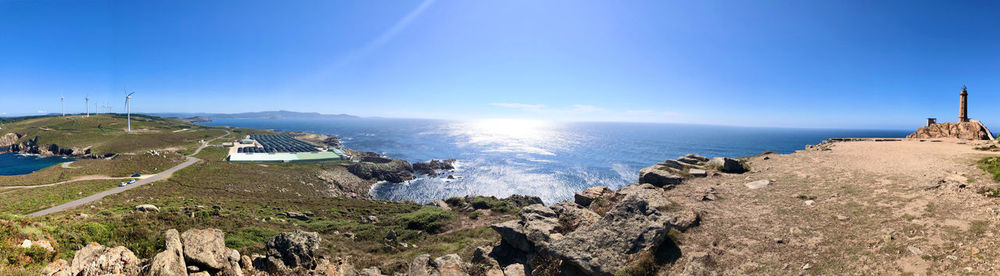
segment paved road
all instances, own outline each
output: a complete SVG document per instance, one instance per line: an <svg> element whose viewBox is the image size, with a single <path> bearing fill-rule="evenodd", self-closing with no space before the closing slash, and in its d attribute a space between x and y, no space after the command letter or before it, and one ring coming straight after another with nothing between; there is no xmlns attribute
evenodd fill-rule
<svg viewBox="0 0 1000 276"><path fill-rule="evenodd" d="M173 173L187 167L201 160L193 157L209 144L210 142L230 134L228 130L225 135L215 138L204 143L190 156L188 156L186 161L178 165L145 179L140 180L135 183L127 185L124 187L118 187L100 192L80 199L75 200L53 207L44 210L26 215L32 217L42 216L70 209L99 200L109 195L120 193L125 191L131 189L169 177Z"/></svg>
<svg viewBox="0 0 1000 276"><path fill-rule="evenodd" d="M193 157L187 157L187 161L153 176L122 187L118 187L107 190L82 198L75 200L53 207L44 210L29 214L26 216L33 217L42 216L70 209L99 200L109 195L115 194L162 179L181 169L185 168L201 160Z"/></svg>

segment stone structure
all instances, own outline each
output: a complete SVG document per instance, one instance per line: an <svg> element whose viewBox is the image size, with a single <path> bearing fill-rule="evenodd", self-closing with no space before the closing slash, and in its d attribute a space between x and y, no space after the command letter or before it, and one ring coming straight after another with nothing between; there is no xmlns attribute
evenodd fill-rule
<svg viewBox="0 0 1000 276"><path fill-rule="evenodd" d="M967 91L966 86L962 85L962 90L960 93L960 107L959 122L969 122L969 119L967 115L967 95L968 95Z"/></svg>
<svg viewBox="0 0 1000 276"><path fill-rule="evenodd" d="M927 118L927 125L918 129L917 131L907 136L907 138L929 139L946 138L953 138L973 140L995 140L994 136L986 126L977 120L973 120L968 117L967 102L967 88L963 85L960 95L960 100L959 121L955 123L936 123L936 118Z"/></svg>

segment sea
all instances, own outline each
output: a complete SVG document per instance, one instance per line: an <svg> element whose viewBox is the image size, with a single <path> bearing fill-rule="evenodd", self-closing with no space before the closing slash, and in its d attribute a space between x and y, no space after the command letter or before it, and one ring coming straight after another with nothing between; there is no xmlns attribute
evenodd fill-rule
<svg viewBox="0 0 1000 276"><path fill-rule="evenodd" d="M435 159L456 159L456 169L437 177L420 176L415 180L404 183L383 183L373 186L371 193L374 198L385 200L410 200L423 203L455 196L480 195L504 197L516 194L539 196L547 204L572 199L574 193L591 186L604 185L613 189L637 182L639 169L690 153L711 157L738 157L755 155L768 151L790 153L829 138L860 137L904 138L910 131L903 130L813 129L744 127L677 124L592 122L561 122L503 119L470 121L364 118L359 119L221 119L201 124L212 126L225 126L307 132L340 136L344 146L356 150L376 152L391 158L419 162Z"/></svg>
<svg viewBox="0 0 1000 276"><path fill-rule="evenodd" d="M62 157L44 157L32 155L26 155L11 153L2 153L0 156L0 175L16 175L27 174L51 166L64 162L73 161L73 159Z"/></svg>

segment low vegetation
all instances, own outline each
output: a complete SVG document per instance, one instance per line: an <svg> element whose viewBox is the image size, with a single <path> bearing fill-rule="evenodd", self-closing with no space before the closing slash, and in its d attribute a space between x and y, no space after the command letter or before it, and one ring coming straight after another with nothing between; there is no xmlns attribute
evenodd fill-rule
<svg viewBox="0 0 1000 276"><path fill-rule="evenodd" d="M57 185L33 188L23 188L4 190L0 190L0 211L13 214L27 214L91 195L95 193L117 187L121 180L91 180Z"/></svg>

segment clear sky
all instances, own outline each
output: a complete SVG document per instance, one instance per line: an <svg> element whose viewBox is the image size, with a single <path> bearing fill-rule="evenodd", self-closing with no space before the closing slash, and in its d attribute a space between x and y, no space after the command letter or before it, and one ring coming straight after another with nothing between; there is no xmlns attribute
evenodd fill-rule
<svg viewBox="0 0 1000 276"><path fill-rule="evenodd" d="M59 112L59 95L67 96L67 112L83 112L85 95L121 111L124 88L136 92L133 108L136 112L233 112L283 110L343 113L365 116L469 119L484 118L523 118L559 120L671 122L763 126L870 128L907 128L919 126L927 116L944 121L956 121L960 86L969 85L971 118L1000 123L1000 74L1000 1L765 1L626 1L548 0L460 1L454 0L330 1L0 1L0 115Z"/></svg>

